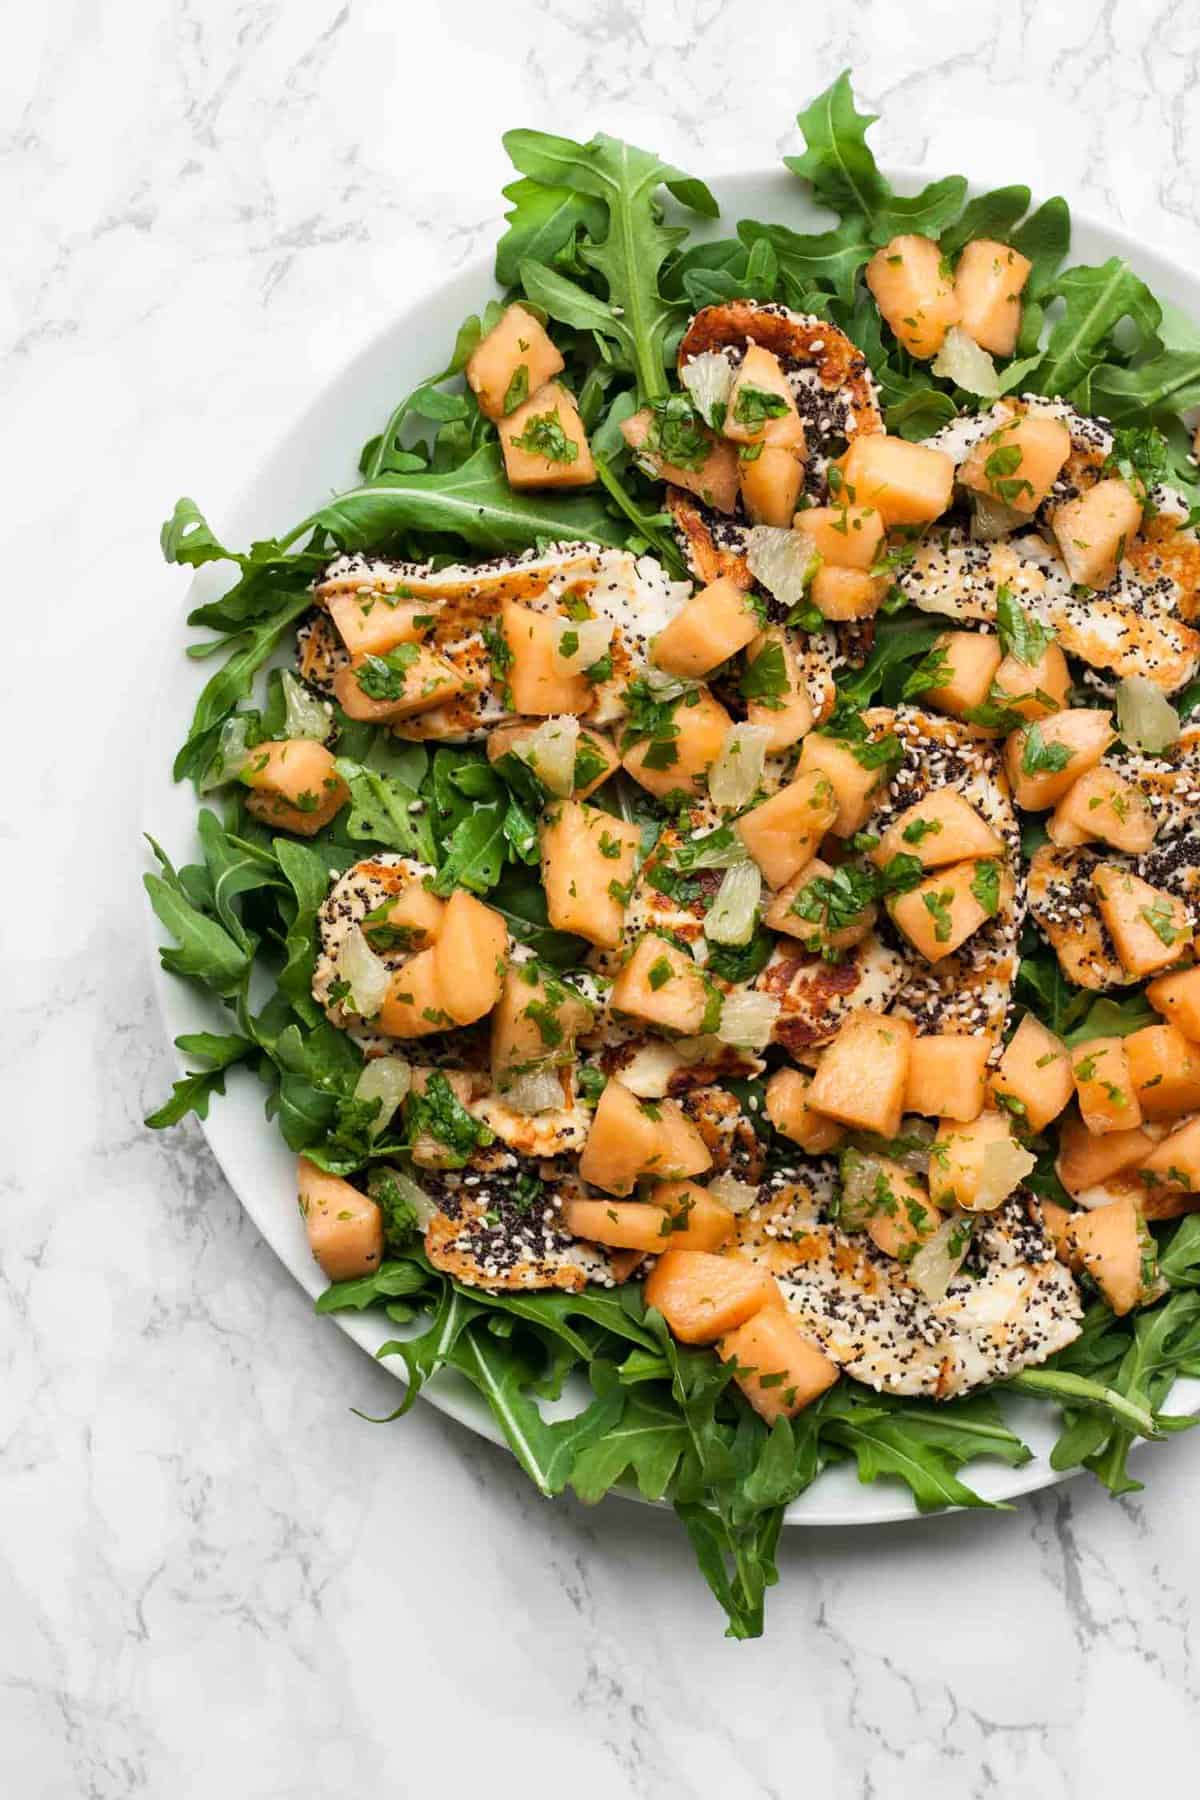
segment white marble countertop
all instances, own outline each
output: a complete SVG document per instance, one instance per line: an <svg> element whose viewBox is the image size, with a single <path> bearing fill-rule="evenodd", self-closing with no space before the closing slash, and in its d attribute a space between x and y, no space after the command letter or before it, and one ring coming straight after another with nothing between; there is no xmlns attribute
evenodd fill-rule
<svg viewBox="0 0 1200 1800"><path fill-rule="evenodd" d="M138 1795L279 1800L382 1792L746 1800L797 1795L930 1800L1125 1794L1150 1767L1192 1769L1200 1719L1200 1433L1141 1456L1151 1486L1120 1504L1080 1481L1003 1513L856 1533L787 1533L765 1642L730 1644L674 1520L628 1504L541 1503L508 1459L423 1405L402 1425L370 1427L348 1410L386 1411L395 1386L312 1310L243 1216L195 1128L155 1137L139 1122L172 1078L152 999L139 895L140 770L146 711L177 627L184 583L158 563L156 528L179 490L195 493L217 525L265 446L410 293L492 241L508 172L498 135L509 124L624 134L701 173L766 162L794 145L794 110L846 63L882 114L881 155L1067 194L1186 256L1200 253L1199 35L1184 6L1141 0L1036 7L1005 0L872 0L834 12L670 0L449 0L417 8L376 0L169 0L134 7L51 0L6 22L0 179L9 226L2 269L6 567L37 570L37 590L10 578L7 635L20 667L11 683L4 938L10 987L0 1060L6 1147L0 1265L0 1792L27 1800Z"/></svg>

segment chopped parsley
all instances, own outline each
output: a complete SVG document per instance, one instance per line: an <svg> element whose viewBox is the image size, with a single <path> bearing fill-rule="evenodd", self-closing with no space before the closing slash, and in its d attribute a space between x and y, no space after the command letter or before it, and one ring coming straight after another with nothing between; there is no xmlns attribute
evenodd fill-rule
<svg viewBox="0 0 1200 1800"><path fill-rule="evenodd" d="M403 698L408 673L418 660L420 653L417 645L405 643L398 646L384 655L367 655L355 671L356 684L365 696L377 701L388 701Z"/></svg>
<svg viewBox="0 0 1200 1800"><path fill-rule="evenodd" d="M1175 923L1175 915L1168 901L1161 899L1150 905L1139 908L1139 915L1167 948L1172 947L1184 933Z"/></svg>
<svg viewBox="0 0 1200 1800"><path fill-rule="evenodd" d="M551 462L569 464L578 460L579 446L567 436L556 408L530 417L522 434L512 439L513 447ZM571 654L564 650L563 655Z"/></svg>
<svg viewBox="0 0 1200 1800"><path fill-rule="evenodd" d="M769 420L786 415L789 410L788 402L784 397L743 383L739 388L736 402L733 411L733 419L737 423L751 429L763 426Z"/></svg>
<svg viewBox="0 0 1200 1800"><path fill-rule="evenodd" d="M530 379L528 365L523 363L517 366L510 380L503 399L503 411L506 416L512 413L530 397Z"/></svg>
<svg viewBox="0 0 1200 1800"><path fill-rule="evenodd" d="M777 640L767 643L757 656L746 663L739 682L739 690L744 699L762 704L774 711L782 707L782 697L788 693L789 685L784 648Z"/></svg>
<svg viewBox="0 0 1200 1800"><path fill-rule="evenodd" d="M1042 661L1048 647L1055 637L1054 631L1029 615L1018 603L1007 586L1002 583L997 590L997 626L1002 650L1006 656L1011 655L1026 666L1032 668Z"/></svg>
<svg viewBox="0 0 1200 1800"><path fill-rule="evenodd" d="M651 990L657 992L673 978L673 971L669 960L664 956L659 956L648 970L648 982Z"/></svg>
<svg viewBox="0 0 1200 1800"><path fill-rule="evenodd" d="M985 478L997 496L1008 505L1013 505L1023 493L1034 494L1032 482L1014 475L1023 460L1023 453L1019 444L997 445L987 457L984 467Z"/></svg>
<svg viewBox="0 0 1200 1800"><path fill-rule="evenodd" d="M999 864L994 861L981 861L976 866L971 883L971 891L981 908L988 917L993 917L999 909L1000 871Z"/></svg>
<svg viewBox="0 0 1200 1800"><path fill-rule="evenodd" d="M1030 775L1061 772L1071 762L1073 753L1064 743L1046 742L1040 723L1029 725L1025 738L1022 753L1021 766L1024 773Z"/></svg>
<svg viewBox="0 0 1200 1800"><path fill-rule="evenodd" d="M937 892L932 891L922 894L922 903L934 922L934 930L935 940L939 943L945 943L950 940L952 931L952 918L951 909L954 898L954 891L948 888Z"/></svg>
<svg viewBox="0 0 1200 1800"><path fill-rule="evenodd" d="M917 818L903 829L901 836L904 842L918 846L927 836L940 834L943 829L942 821Z"/></svg>

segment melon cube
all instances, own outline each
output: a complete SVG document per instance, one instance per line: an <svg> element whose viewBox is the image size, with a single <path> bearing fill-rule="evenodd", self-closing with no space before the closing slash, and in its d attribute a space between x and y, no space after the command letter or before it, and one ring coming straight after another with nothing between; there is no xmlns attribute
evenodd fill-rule
<svg viewBox="0 0 1200 1800"><path fill-rule="evenodd" d="M951 503L954 475L954 460L939 450L880 433L855 436L842 461L842 492L853 504L875 507L886 526L928 524L942 515Z"/></svg>
<svg viewBox="0 0 1200 1800"><path fill-rule="evenodd" d="M298 739L263 743L254 747L239 779L252 790L246 800L246 810L268 827L310 837L323 828L350 799L349 789L337 773L332 753L314 739Z"/></svg>
<svg viewBox="0 0 1200 1800"><path fill-rule="evenodd" d="M482 1018L498 1003L504 982L509 938L505 917L465 890L456 890L448 900L433 951L435 973L442 1006L456 1024L465 1026Z"/></svg>
<svg viewBox="0 0 1200 1800"><path fill-rule="evenodd" d="M652 643L652 659L658 668L685 678L701 678L750 643L760 633L761 625L749 595L729 577L721 577L688 599L676 615Z"/></svg>
<svg viewBox="0 0 1200 1800"><path fill-rule="evenodd" d="M844 1137L844 1129L836 1121L816 1111L809 1103L812 1075L795 1068L785 1067L775 1071L768 1080L766 1091L766 1109L769 1120L776 1131L795 1142L809 1155L821 1155L835 1148Z"/></svg>
<svg viewBox="0 0 1200 1800"><path fill-rule="evenodd" d="M1102 479L1080 496L1057 507L1050 522L1071 583L1096 589L1106 587L1115 577L1117 566L1141 528L1143 505L1123 479L1116 477Z"/></svg>
<svg viewBox="0 0 1200 1800"><path fill-rule="evenodd" d="M609 993L609 1003L615 1011L643 1021L672 1035L695 1036L703 1033L714 995L693 958L665 937L649 931L641 937L629 960L621 968Z"/></svg>
<svg viewBox="0 0 1200 1800"><path fill-rule="evenodd" d="M1071 433L1062 421L1045 414L1029 413L983 436L961 465L957 473L960 484L1027 515L1036 511L1048 494L1071 453Z"/></svg>
<svg viewBox="0 0 1200 1800"><path fill-rule="evenodd" d="M600 732L584 726L577 737L572 798L583 801L603 784L620 765L620 759L610 739ZM487 753L490 762L496 763L534 736L541 726L532 722L498 725L488 734Z"/></svg>
<svg viewBox="0 0 1200 1800"><path fill-rule="evenodd" d="M702 793L707 770L719 755L733 720L707 689L697 689L675 701L672 714L675 735L637 741L622 757L623 766L640 785L659 798L676 793L694 796Z"/></svg>
<svg viewBox="0 0 1200 1800"><path fill-rule="evenodd" d="M377 1204L344 1180L325 1172L301 1155L297 1165L299 1202L312 1254L330 1281L339 1282L372 1274L382 1262L384 1243L382 1214Z"/></svg>
<svg viewBox="0 0 1200 1800"><path fill-rule="evenodd" d="M1068 1235L1068 1228L1074 1215L1072 1210L1052 1201L1042 1198L1039 1203L1044 1227L1053 1244L1058 1260L1070 1267L1077 1267L1077 1260L1073 1245Z"/></svg>
<svg viewBox="0 0 1200 1800"><path fill-rule="evenodd" d="M566 801L544 814L539 829L542 876L550 924L557 929L575 933L599 947L613 950L620 942L640 846L640 827L577 801Z"/></svg>
<svg viewBox="0 0 1200 1800"><path fill-rule="evenodd" d="M883 549L884 525L882 517L876 507L845 504L835 506L812 507L795 514L794 525L808 535L825 566L869 571L879 559Z"/></svg>
<svg viewBox="0 0 1200 1800"><path fill-rule="evenodd" d="M1142 1114L1134 1088L1123 1041L1116 1037L1092 1039L1075 1049L1072 1055L1072 1069L1081 1117L1086 1129L1094 1135L1103 1135L1111 1131L1132 1129L1142 1123Z"/></svg>
<svg viewBox="0 0 1200 1800"><path fill-rule="evenodd" d="M882 1253L902 1261L909 1261L915 1252L937 1229L941 1220L926 1188L898 1162L884 1156L872 1155L868 1160L874 1175L874 1189L866 1225L867 1234Z"/></svg>
<svg viewBox="0 0 1200 1800"><path fill-rule="evenodd" d="M1200 1119L1195 1119L1181 1126L1159 1142L1138 1162L1139 1174L1149 1196L1163 1189L1200 1194Z"/></svg>
<svg viewBox="0 0 1200 1800"><path fill-rule="evenodd" d="M698 1184L688 1181L658 1182L650 1191L649 1200L667 1214L669 1225L666 1247L685 1250L716 1251L734 1235L736 1224L735 1214Z"/></svg>
<svg viewBox="0 0 1200 1800"><path fill-rule="evenodd" d="M773 896L763 916L766 926L799 939L809 954L837 954L868 937L875 923L878 909L872 900L864 900L848 877L815 856Z"/></svg>
<svg viewBox="0 0 1200 1800"><path fill-rule="evenodd" d="M587 436L573 395L556 381L545 385L497 425L509 486L516 490L532 488L578 488L595 482L596 471Z"/></svg>
<svg viewBox="0 0 1200 1800"><path fill-rule="evenodd" d="M409 881L381 915L372 922L364 921L362 928L370 946L378 953L387 950L417 950L429 947L439 937L446 904L435 895L418 878Z"/></svg>
<svg viewBox="0 0 1200 1800"><path fill-rule="evenodd" d="M739 490L745 510L752 523L782 528L790 527L804 479L804 464L793 450L764 445L756 454L744 452L740 455L738 468Z"/></svg>
<svg viewBox="0 0 1200 1800"><path fill-rule="evenodd" d="M992 698L1027 720L1041 719L1067 706L1071 684L1070 670L1060 646L1055 642L1049 642L1036 663L1030 667L1014 654L1005 656L994 676Z"/></svg>
<svg viewBox="0 0 1200 1800"><path fill-rule="evenodd" d="M336 671L333 680L334 695L348 717L356 721L381 724L401 720L445 702L462 692L467 682L451 662L424 646L406 642L383 656L367 655L353 658L351 664Z"/></svg>
<svg viewBox="0 0 1200 1800"><path fill-rule="evenodd" d="M960 307L952 274L935 240L915 234L901 234L876 251L866 266L865 278L881 313L901 345L916 359L927 360L940 350L948 328L960 319Z"/></svg>
<svg viewBox="0 0 1200 1800"><path fill-rule="evenodd" d="M625 441L635 453L636 460L645 473L695 494L704 504L724 513L732 513L736 505L739 488L739 461L736 447L728 440L712 438L706 455L692 468L666 461L658 448L658 428L654 413L650 408L644 408L623 422L620 428Z"/></svg>
<svg viewBox="0 0 1200 1800"><path fill-rule="evenodd" d="M675 1337L687 1344L709 1344L732 1331L765 1307L780 1306L779 1288L773 1277L761 1267L735 1257L673 1248L665 1252L644 1284L644 1304L660 1312Z"/></svg>
<svg viewBox="0 0 1200 1800"><path fill-rule="evenodd" d="M751 343L747 347L730 392L722 430L725 437L742 445L761 443L771 447L794 450L802 455L805 447L805 432L787 378L777 356L761 346Z"/></svg>
<svg viewBox="0 0 1200 1800"><path fill-rule="evenodd" d="M610 1078L601 1093L579 1163L579 1175L584 1181L615 1195L625 1195L632 1192L638 1180L652 1164L659 1151L660 1141L658 1108L660 1103L648 1108L620 1082Z"/></svg>
<svg viewBox="0 0 1200 1800"><path fill-rule="evenodd" d="M855 756L855 747L848 742L811 731L803 740L798 765L798 773L827 776L837 800L837 815L829 829L837 837L850 837L859 830L887 788L889 777L887 766L867 767Z"/></svg>
<svg viewBox="0 0 1200 1800"><path fill-rule="evenodd" d="M831 779L821 772L801 772L796 779L737 819L735 829L771 889L780 888L812 859L822 838L839 814L838 800Z"/></svg>
<svg viewBox="0 0 1200 1800"><path fill-rule="evenodd" d="M466 380L486 417L499 422L564 368L564 360L539 321L520 304L509 305L495 327L483 338L465 365Z"/></svg>
<svg viewBox="0 0 1200 1800"><path fill-rule="evenodd" d="M862 570L831 565L819 567L811 583L810 600L825 619L835 622L847 621L872 617L878 610L888 588L887 581Z"/></svg>
<svg viewBox="0 0 1200 1800"><path fill-rule="evenodd" d="M1193 948L1188 908L1176 896L1141 879L1126 868L1109 864L1097 864L1091 873L1099 909L1123 968L1133 978L1143 978L1180 961Z"/></svg>
<svg viewBox="0 0 1200 1800"><path fill-rule="evenodd" d="M562 621L557 614L541 612L511 600L504 602L501 613L501 628L511 659L505 675L513 710L535 716L579 715L591 705L594 689L585 675L564 672L558 651Z"/></svg>
<svg viewBox="0 0 1200 1800"><path fill-rule="evenodd" d="M895 816L870 856L883 869L897 855L915 856L925 868L935 868L976 857L992 858L1004 854L1004 842L968 800L952 787L936 788Z"/></svg>
<svg viewBox="0 0 1200 1800"><path fill-rule="evenodd" d="M1073 1113L1064 1118L1060 1127L1056 1172L1065 1189L1074 1197L1084 1194L1090 1189L1141 1165L1156 1145L1154 1138L1142 1126L1098 1135L1090 1133L1081 1119Z"/></svg>
<svg viewBox="0 0 1200 1800"><path fill-rule="evenodd" d="M1012 875L1003 863L993 860L970 860L937 871L913 889L887 902L892 920L926 960L934 964L955 953L971 935L1010 903L1013 888Z"/></svg>
<svg viewBox="0 0 1200 1800"><path fill-rule="evenodd" d="M1173 1023L1165 1023L1144 1028L1126 1036L1123 1041L1131 1082L1144 1119L1167 1119L1200 1109L1200 1047L1193 1045Z"/></svg>
<svg viewBox="0 0 1200 1800"><path fill-rule="evenodd" d="M970 1212L993 1212L1016 1190L1036 1165L1036 1158L1016 1141L1007 1118L998 1112L984 1112L971 1122L942 1121L930 1154L929 1173L930 1194L935 1205L947 1210L956 1205Z"/></svg>
<svg viewBox="0 0 1200 1800"><path fill-rule="evenodd" d="M438 603L416 599L403 599L379 589L365 593L344 591L331 594L327 601L328 611L346 648L352 656L385 655L402 643L415 643L421 640L435 620Z"/></svg>
<svg viewBox="0 0 1200 1800"><path fill-rule="evenodd" d="M1028 1012L1022 1019L990 1079L990 1089L998 1104L1005 1106L1036 1134L1063 1112L1074 1096L1075 1087L1070 1054L1064 1041Z"/></svg>
<svg viewBox="0 0 1200 1800"><path fill-rule="evenodd" d="M676 1181L704 1173L712 1167L712 1156L699 1129L675 1101L665 1100L643 1102L647 1106L657 1110L659 1129L659 1141L656 1152L644 1174L662 1180Z"/></svg>
<svg viewBox="0 0 1200 1800"><path fill-rule="evenodd" d="M1146 989L1146 995L1152 1006L1169 1022L1176 1026L1189 1040L1200 1041L1200 966L1151 980Z"/></svg>
<svg viewBox="0 0 1200 1800"><path fill-rule="evenodd" d="M986 239L969 240L961 253L955 273L955 293L959 304L961 328L982 348L995 356L1010 357L1016 348L1021 318L1021 296L1033 264L1012 246Z"/></svg>
<svg viewBox="0 0 1200 1800"><path fill-rule="evenodd" d="M872 1131L885 1138L894 1138L899 1130L915 1028L910 1021L864 1008L850 1012L832 1042L821 1052L807 1098L814 1109L849 1127Z"/></svg>
<svg viewBox="0 0 1200 1800"><path fill-rule="evenodd" d="M1091 708L1071 708L1012 732L1005 742L1004 756L1006 770L1015 803L1025 811L1040 811L1054 805L1079 778L1097 765L1115 738L1109 712Z"/></svg>
<svg viewBox="0 0 1200 1800"><path fill-rule="evenodd" d="M1133 854L1139 854L1150 848L1156 836L1157 824L1140 789L1112 768L1100 764L1077 780L1058 803L1046 827L1052 841L1058 845L1071 846L1098 840Z"/></svg>
<svg viewBox="0 0 1200 1800"><path fill-rule="evenodd" d="M770 656L776 666L782 665L785 683L784 692L748 702L746 722L769 733L764 746L768 755L774 755L792 746L811 729L814 717L812 703L805 681L793 634L781 626L770 626L753 640L747 652L746 661L748 671L763 655Z"/></svg>
<svg viewBox="0 0 1200 1800"><path fill-rule="evenodd" d="M452 1028L455 1022L445 1008L437 978L434 947L408 957L392 977L389 989L377 1017L378 1028L386 1035L402 1038L415 1038Z"/></svg>
<svg viewBox="0 0 1200 1800"><path fill-rule="evenodd" d="M491 1017L490 1064L493 1085L501 1093L523 1074L538 1069L564 1066L573 1059L575 1038L592 1023L592 1008L564 983L532 961L508 964L501 993Z"/></svg>
<svg viewBox="0 0 1200 1800"><path fill-rule="evenodd" d="M628 1249L657 1255L670 1241L670 1219L664 1208L641 1201L596 1200L576 1198L564 1201L561 1218L567 1230L577 1237L617 1249Z"/></svg>
<svg viewBox="0 0 1200 1800"><path fill-rule="evenodd" d="M1068 1246L1100 1289L1116 1316L1123 1316L1138 1304L1144 1293L1143 1255L1147 1247L1147 1232L1140 1212L1132 1197L1125 1197L1091 1211L1076 1212L1070 1219L1066 1233Z"/></svg>
<svg viewBox="0 0 1200 1800"><path fill-rule="evenodd" d="M903 1111L966 1122L976 1119L983 1110L985 1097L985 1074L992 1043L990 1037L959 1034L917 1035L912 1042Z"/></svg>
<svg viewBox="0 0 1200 1800"><path fill-rule="evenodd" d="M737 1365L734 1379L754 1409L771 1426L780 1417L793 1417L838 1381L839 1367L804 1336L782 1307L765 1306L739 1327L724 1334L717 1345L718 1356Z"/></svg>
<svg viewBox="0 0 1200 1800"><path fill-rule="evenodd" d="M926 690L922 696L923 702L937 710L961 719L988 700L993 680L1001 664L1002 656L998 638L990 632L952 631L939 637L934 648L941 656L946 673L937 686Z"/></svg>

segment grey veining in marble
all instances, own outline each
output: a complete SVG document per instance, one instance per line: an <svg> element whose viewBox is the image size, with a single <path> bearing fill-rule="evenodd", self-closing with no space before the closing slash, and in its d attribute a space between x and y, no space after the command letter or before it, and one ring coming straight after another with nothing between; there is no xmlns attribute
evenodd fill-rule
<svg viewBox="0 0 1200 1800"><path fill-rule="evenodd" d="M197 494L218 523L265 446L413 291L482 250L495 232L507 169L498 134L511 123L626 134L703 173L761 163L794 146L794 109L846 63L879 111L882 156L1070 194L1185 257L1200 254L1200 28L1194 7L1162 0L914 0L829 9L668 0L442 0L148 0L138 7L54 0L9 12L0 69L5 568L7 572L4 849L3 1230L0 1234L0 1792L20 1800L473 1794L660 1800L950 1800L1127 1795L1154 1765L1193 1783L1200 1722L1200 1434L1145 1455L1151 1486L1120 1504L1077 1482L999 1516L939 1519L867 1533L788 1534L764 1644L729 1645L673 1520L636 1507L542 1503L506 1457L423 1406L401 1426L368 1426L349 1410L386 1411L395 1386L312 1310L245 1219L195 1129L151 1137L139 1122L172 1078L151 996L138 889L143 701L177 640L182 588L157 562L156 526L180 489Z"/></svg>

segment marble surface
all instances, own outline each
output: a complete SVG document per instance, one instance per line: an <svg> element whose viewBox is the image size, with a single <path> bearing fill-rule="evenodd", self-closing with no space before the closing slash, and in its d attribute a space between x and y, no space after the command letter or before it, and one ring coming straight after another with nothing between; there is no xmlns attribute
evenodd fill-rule
<svg viewBox="0 0 1200 1800"><path fill-rule="evenodd" d="M627 1504L541 1503L506 1457L422 1405L402 1426L371 1427L349 1410L385 1411L395 1388L311 1308L246 1222L195 1128L153 1137L139 1123L172 1076L152 1001L138 888L144 709L177 632L183 585L157 562L156 527L180 489L196 493L217 523L266 444L413 290L480 251L494 235L507 170L497 137L511 123L623 133L702 173L763 162L794 146L794 109L846 63L883 115L881 154L1067 193L1186 256L1200 252L1199 25L1186 5L1129 0L1037 7L1024 0L866 0L852 12L673 0L452 0L422 8L370 0L151 0L140 7L54 0L10 14L0 66L0 186L8 228L1 274L5 566L38 571L38 590L10 580L6 636L20 669L6 685L10 797L2 812L7 1010L0 1051L5 1146L0 1254L0 1792L25 1800L459 1794L749 1800L798 1795L929 1800L1123 1795L1149 1767L1191 1769L1200 1727L1200 1433L1155 1453L1151 1487L1121 1504L1078 1482L998 1516L950 1518L863 1533L788 1533L764 1643L731 1645L673 1520Z"/></svg>

